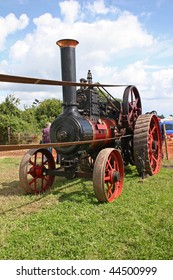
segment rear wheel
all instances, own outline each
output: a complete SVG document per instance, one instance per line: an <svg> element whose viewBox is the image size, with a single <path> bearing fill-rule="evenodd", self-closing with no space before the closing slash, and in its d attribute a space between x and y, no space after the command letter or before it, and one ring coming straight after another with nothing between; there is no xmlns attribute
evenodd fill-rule
<svg viewBox="0 0 173 280"><path fill-rule="evenodd" d="M119 196L121 195L123 186L124 176L124 169L123 160L121 155L119 151L114 149L115 148L108 148L101 150L97 157L94 165L93 176L93 181L94 191L98 201L103 202L111 202Z"/></svg>
<svg viewBox="0 0 173 280"><path fill-rule="evenodd" d="M161 165L162 155L162 150L161 135L159 123L157 118L156 115L152 115L148 114L146 115L142 115L138 117L135 127L134 134L134 156L135 164L140 175L144 172L150 175L153 175L158 173L160 169Z"/></svg>

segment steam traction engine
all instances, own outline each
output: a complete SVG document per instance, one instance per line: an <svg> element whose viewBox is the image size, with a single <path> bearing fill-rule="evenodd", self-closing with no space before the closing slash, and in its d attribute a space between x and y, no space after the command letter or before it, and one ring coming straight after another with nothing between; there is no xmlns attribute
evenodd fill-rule
<svg viewBox="0 0 173 280"><path fill-rule="evenodd" d="M153 175L159 171L161 163L161 137L159 124L156 115L152 114L146 114L142 115L141 101L139 93L136 87L132 85L126 86L123 96L123 100L119 101L114 98L103 88L99 86L93 86L92 79L92 73L88 71L87 79L80 79L81 85L77 91L74 82L74 86L63 86L63 113L56 118L51 125L50 132L51 143L56 143L55 148L61 157L60 167L56 168L55 162L53 156L48 150L43 148L29 150L22 159L20 166L20 185L29 193L41 193L52 186L55 176L63 176L68 179L72 179L76 177L88 177L93 178L94 191L97 198L100 202L110 202L119 196L122 192L124 176L124 165L130 164L135 165L141 177L146 174ZM61 51L62 81L76 82L75 49L78 42L74 40L67 39L56 42Z"/></svg>

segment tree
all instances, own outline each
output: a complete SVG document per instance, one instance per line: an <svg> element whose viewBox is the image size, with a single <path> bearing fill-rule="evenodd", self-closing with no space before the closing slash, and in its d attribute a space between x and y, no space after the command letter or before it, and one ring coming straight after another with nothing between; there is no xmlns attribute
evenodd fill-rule
<svg viewBox="0 0 173 280"><path fill-rule="evenodd" d="M26 110L22 111L21 115L22 119L25 123L28 123L25 126L25 130L29 132L35 132L40 130L40 127L36 118L36 110L35 106L31 106L33 107L27 107L23 108Z"/></svg>
<svg viewBox="0 0 173 280"><path fill-rule="evenodd" d="M0 137L0 143L3 144L7 143L8 139L8 135L7 131L10 129L11 136L12 135L16 133L22 132L34 133L40 131L40 128L38 128L37 119L36 121L35 112L35 108L25 108L24 112L17 107L20 103L20 100L13 95L10 95L5 98L5 101L0 104L0 132L1 130Z"/></svg>
<svg viewBox="0 0 173 280"><path fill-rule="evenodd" d="M62 109L62 102L59 100L54 98L52 99L46 99L40 103L39 104L35 109L35 113L38 124L40 128L40 129L44 127L46 122L52 122L60 113L61 115Z"/></svg>
<svg viewBox="0 0 173 280"><path fill-rule="evenodd" d="M19 110L17 106L20 104L20 99L15 97L14 95L8 95L5 99L5 101L0 104L0 110L1 114L4 114L10 116L20 116L21 111Z"/></svg>

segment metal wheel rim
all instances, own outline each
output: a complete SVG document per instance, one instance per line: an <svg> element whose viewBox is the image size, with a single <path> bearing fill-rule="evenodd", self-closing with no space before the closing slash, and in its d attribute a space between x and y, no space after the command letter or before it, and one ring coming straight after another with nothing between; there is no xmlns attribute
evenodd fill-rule
<svg viewBox="0 0 173 280"><path fill-rule="evenodd" d="M101 150L101 151L97 157L95 162L93 174L93 181L94 191L98 201L103 202L111 202L115 199L121 195L123 186L124 176L124 168L123 161L121 155L119 151L112 148L108 148ZM120 179L116 182L113 181L113 176L114 172L118 172L120 177Z"/></svg>
<svg viewBox="0 0 173 280"><path fill-rule="evenodd" d="M27 193L33 193L38 194L43 192L50 188L52 185L54 180L54 176L49 175L45 175L44 172L45 169L55 169L55 162L53 157L51 153L46 149L30 149L24 156L20 164L19 173L20 185L26 192Z"/></svg>

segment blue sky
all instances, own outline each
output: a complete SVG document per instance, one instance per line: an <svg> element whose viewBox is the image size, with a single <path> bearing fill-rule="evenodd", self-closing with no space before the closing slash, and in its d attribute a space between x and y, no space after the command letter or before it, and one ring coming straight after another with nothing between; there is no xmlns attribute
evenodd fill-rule
<svg viewBox="0 0 173 280"><path fill-rule="evenodd" d="M61 1L55 0L0 0L0 73L61 80L60 63L60 53L55 41L64 38L73 38L78 40L79 44L76 49L77 78L86 77L87 70L91 69L94 81L98 82L111 83L133 84L137 86L142 98L143 114L147 111L155 110L160 114L168 115L173 113L173 23L173 0L109 0L82 1L72 0ZM6 84L0 83L0 103L4 100L7 94L14 94L21 99L21 108L24 104L30 106L35 98L41 100L54 97L61 98L61 87L33 86ZM121 98L125 89L111 89L111 93L116 97Z"/></svg>

